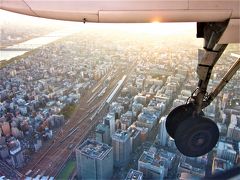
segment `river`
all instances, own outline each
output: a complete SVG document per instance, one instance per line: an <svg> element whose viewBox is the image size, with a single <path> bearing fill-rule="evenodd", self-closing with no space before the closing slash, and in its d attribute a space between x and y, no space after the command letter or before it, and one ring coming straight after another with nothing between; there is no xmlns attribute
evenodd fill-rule
<svg viewBox="0 0 240 180"><path fill-rule="evenodd" d="M71 35L78 32L82 29L83 29L83 26L79 26L81 27L74 27L68 28L50 33L46 35L28 40L24 42L13 45L0 50L0 61L5 60L7 61L15 57L23 55L23 54L32 50L60 39L67 36Z"/></svg>

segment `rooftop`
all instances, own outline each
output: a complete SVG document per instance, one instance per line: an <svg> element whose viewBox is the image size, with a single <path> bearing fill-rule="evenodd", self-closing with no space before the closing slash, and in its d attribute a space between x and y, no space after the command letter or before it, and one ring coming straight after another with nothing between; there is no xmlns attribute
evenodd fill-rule
<svg viewBox="0 0 240 180"><path fill-rule="evenodd" d="M153 151L144 151L139 160L139 161L150 164L153 166L158 166L156 167L164 166L171 162L171 160L172 162L175 156L176 155L167 151L161 150L159 150L155 152Z"/></svg>
<svg viewBox="0 0 240 180"><path fill-rule="evenodd" d="M136 138L140 132L141 131L136 128L131 128L129 129L130 131L130 137Z"/></svg>
<svg viewBox="0 0 240 180"><path fill-rule="evenodd" d="M129 135L127 131L123 130L118 130L112 135L112 139L118 140L125 141L129 138Z"/></svg>
<svg viewBox="0 0 240 180"><path fill-rule="evenodd" d="M98 159L102 159L111 151L112 147L108 146L107 144L101 143L95 140L89 139L88 139L80 145L78 149L79 150L81 154L88 156L88 157Z"/></svg>
<svg viewBox="0 0 240 180"><path fill-rule="evenodd" d="M130 169L125 180L141 180L143 177L143 173L140 171L135 170L131 169Z"/></svg>
<svg viewBox="0 0 240 180"><path fill-rule="evenodd" d="M218 141L218 146L216 147L220 150L227 150L229 152L236 153L236 151L234 149L232 144L225 142L220 141L219 143Z"/></svg>
<svg viewBox="0 0 240 180"><path fill-rule="evenodd" d="M104 124L101 123L97 125L95 132L96 132L103 134L106 130L107 126L108 125Z"/></svg>

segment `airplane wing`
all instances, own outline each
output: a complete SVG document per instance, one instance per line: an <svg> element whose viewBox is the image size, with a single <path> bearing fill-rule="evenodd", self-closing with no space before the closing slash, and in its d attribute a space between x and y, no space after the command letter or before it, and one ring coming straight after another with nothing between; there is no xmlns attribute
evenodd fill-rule
<svg viewBox="0 0 240 180"><path fill-rule="evenodd" d="M111 23L135 23L160 22L218 22L229 21L227 28L219 41L220 44L235 43L240 43L240 37L235 35L240 33L240 0L69 0L43 0L45 1L37 0L1 0L0 8L6 10L18 13L34 16L46 18L64 20L86 22Z"/></svg>

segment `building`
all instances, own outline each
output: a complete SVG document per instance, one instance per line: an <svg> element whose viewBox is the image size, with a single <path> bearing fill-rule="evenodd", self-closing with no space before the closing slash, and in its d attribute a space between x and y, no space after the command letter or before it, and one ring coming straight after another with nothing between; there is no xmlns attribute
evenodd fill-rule
<svg viewBox="0 0 240 180"><path fill-rule="evenodd" d="M141 171L133 170L135 169L130 169L125 179L126 180L142 180L143 178L143 173Z"/></svg>
<svg viewBox="0 0 240 180"><path fill-rule="evenodd" d="M175 154L162 149L157 148L153 146L152 145L148 151L144 151L138 161L138 170L144 173L144 178L151 179L163 179L163 178L168 176L169 171L173 166L173 164L175 160L176 155Z"/></svg>
<svg viewBox="0 0 240 180"><path fill-rule="evenodd" d="M134 98L134 102L142 104L144 106L146 106L146 98L147 100L146 96L138 95L137 94Z"/></svg>
<svg viewBox="0 0 240 180"><path fill-rule="evenodd" d="M111 142L110 131L109 127L105 124L98 124L95 131L96 136L96 140L99 142L100 142L110 145Z"/></svg>
<svg viewBox="0 0 240 180"><path fill-rule="evenodd" d="M236 160L237 165L240 166L240 142L238 142L238 148L237 146L238 152L238 154Z"/></svg>
<svg viewBox="0 0 240 180"><path fill-rule="evenodd" d="M136 121L136 125L138 126L145 127L149 129L150 132L152 128L157 124L158 118L154 113L155 112L150 111L153 109L149 107L147 108L143 108L142 112L138 115L138 120Z"/></svg>
<svg viewBox="0 0 240 180"><path fill-rule="evenodd" d="M217 124L219 131L220 135L225 136L227 135L227 129L228 131L226 124L221 123L217 123Z"/></svg>
<svg viewBox="0 0 240 180"><path fill-rule="evenodd" d="M177 107L186 103L186 100L179 99L175 99L173 102L172 110L173 109Z"/></svg>
<svg viewBox="0 0 240 180"><path fill-rule="evenodd" d="M233 164L230 162L226 160L219 158L215 158L213 159L212 168L212 174L215 174L223 172L233 167Z"/></svg>
<svg viewBox="0 0 240 180"><path fill-rule="evenodd" d="M158 139L161 146L166 146L168 144L168 140L169 138L168 134L166 130L165 123L166 125L166 116L162 117L161 116L159 130Z"/></svg>
<svg viewBox="0 0 240 180"><path fill-rule="evenodd" d="M175 142L175 140L169 136L168 143L168 147L174 150L178 149L177 148Z"/></svg>
<svg viewBox="0 0 240 180"><path fill-rule="evenodd" d="M216 111L216 100L214 100L210 105L205 108L204 107L204 112L205 116L210 118L214 120L215 119Z"/></svg>
<svg viewBox="0 0 240 180"><path fill-rule="evenodd" d="M115 118L116 119L120 119L121 116L124 111L124 105L123 107L120 103L114 102L112 102L109 108L110 114L114 114Z"/></svg>
<svg viewBox="0 0 240 180"><path fill-rule="evenodd" d="M205 175L205 169L193 167L193 166L189 164L184 162L180 162L178 166L178 174L181 175L182 173L186 173L196 178L198 177L198 179L203 178Z"/></svg>
<svg viewBox="0 0 240 180"><path fill-rule="evenodd" d="M133 114L131 111L130 111L126 112L126 113L121 115L120 119L121 123L121 129L123 130L127 130L128 127L132 124Z"/></svg>
<svg viewBox="0 0 240 180"><path fill-rule="evenodd" d="M141 141L140 136L141 138L140 130L136 129L138 128L133 127L129 127L128 130L130 137L131 148L131 152L135 151L136 148L140 145Z"/></svg>
<svg viewBox="0 0 240 180"><path fill-rule="evenodd" d="M163 162L157 159L154 153L144 151L139 160L138 161L138 170L142 172L143 172L143 174L145 179L154 179L163 180L164 176L164 166Z"/></svg>
<svg viewBox="0 0 240 180"><path fill-rule="evenodd" d="M205 168L207 164L207 155L203 156L197 157L183 157L181 161L178 166L177 172L179 176L181 176L185 173L193 177L198 179L206 177L205 176Z"/></svg>
<svg viewBox="0 0 240 180"><path fill-rule="evenodd" d="M136 122L131 125L136 128L136 129L140 131L140 138L141 142L145 142L148 136L149 132L148 128L142 127L137 126Z"/></svg>
<svg viewBox="0 0 240 180"><path fill-rule="evenodd" d="M227 136L228 137L236 141L240 141L240 118L239 114L238 116L234 114L232 114L231 117L231 121L228 127Z"/></svg>
<svg viewBox="0 0 240 180"><path fill-rule="evenodd" d="M0 158L3 159L7 158L9 155L9 151L7 146L5 145L0 145Z"/></svg>
<svg viewBox="0 0 240 180"><path fill-rule="evenodd" d="M2 127L2 131L3 135L8 136L10 136L11 132L11 130L9 122L3 122L1 129Z"/></svg>
<svg viewBox="0 0 240 180"><path fill-rule="evenodd" d="M127 165L130 159L131 147L130 141L130 137L127 131L122 130L118 130L113 134L112 139L112 143L114 154L113 152L114 158L114 166L119 167Z"/></svg>
<svg viewBox="0 0 240 180"><path fill-rule="evenodd" d="M220 141L219 141L216 148L216 157L219 158L224 159L233 163L235 162L237 153L234 149L232 144Z"/></svg>
<svg viewBox="0 0 240 180"><path fill-rule="evenodd" d="M88 139L80 145L76 150L77 168L77 172L79 179L93 179L91 180L97 179L101 180L110 179L113 173L113 154L112 147L108 146L107 144L101 143L95 140Z"/></svg>
<svg viewBox="0 0 240 180"><path fill-rule="evenodd" d="M19 168L23 166L24 164L24 160L23 153L21 148L20 143L18 140L14 140L16 141L12 142L12 148L11 146L9 153L10 151L10 155L11 161L12 163L15 168Z"/></svg>
<svg viewBox="0 0 240 180"><path fill-rule="evenodd" d="M42 141L39 135L37 134L36 133L34 140L34 148L36 152L42 147Z"/></svg>
<svg viewBox="0 0 240 180"><path fill-rule="evenodd" d="M110 136L112 136L112 135L115 131L115 119L116 121L115 114L113 113L108 113L107 116L106 115L103 119L105 125L106 124L108 127L109 125L110 132Z"/></svg>
<svg viewBox="0 0 240 180"><path fill-rule="evenodd" d="M179 178L177 179L182 180L187 180L185 179L194 180L198 180L202 179L198 176L194 175L190 173L185 172L181 172L181 174L179 174Z"/></svg>

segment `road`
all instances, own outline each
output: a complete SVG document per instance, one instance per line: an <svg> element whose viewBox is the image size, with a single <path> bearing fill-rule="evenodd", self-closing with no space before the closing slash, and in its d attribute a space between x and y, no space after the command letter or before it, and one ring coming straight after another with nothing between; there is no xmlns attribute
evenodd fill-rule
<svg viewBox="0 0 240 180"><path fill-rule="evenodd" d="M82 142L86 139L91 130L95 128L95 127L104 116L108 106L105 106L105 102L108 97L111 93L120 79L127 73L128 75L132 72L133 66L129 66L128 69L122 70L124 69L119 68L114 75L110 82L105 94L98 98L96 92L100 92L102 87L99 83L102 83L109 76L105 76L96 86L98 88L93 88L94 92L90 91L86 92L76 109L77 109L67 123L61 128L63 130L58 130L53 140L49 142L47 147L43 148L38 152L33 155L31 160L21 171L24 175L30 168L33 172L32 177L42 173L44 175L56 177L70 156L75 150L81 142Z"/></svg>

